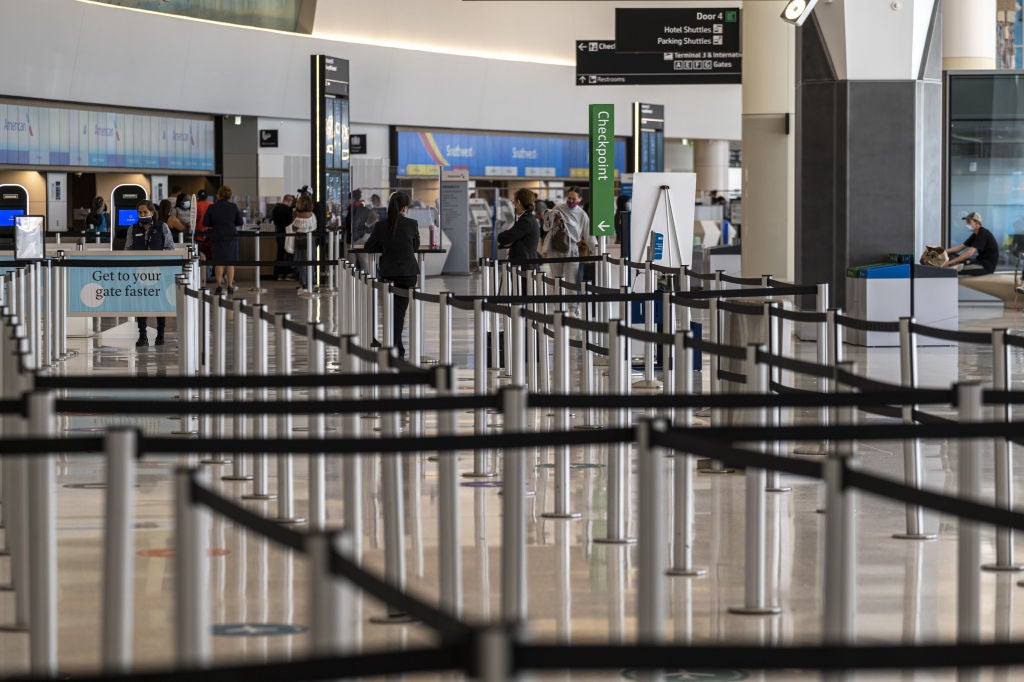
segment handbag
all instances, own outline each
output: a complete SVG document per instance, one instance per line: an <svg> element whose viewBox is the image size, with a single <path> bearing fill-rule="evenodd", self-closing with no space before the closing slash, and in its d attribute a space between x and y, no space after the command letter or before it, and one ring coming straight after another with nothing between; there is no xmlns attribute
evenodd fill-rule
<svg viewBox="0 0 1024 682"><path fill-rule="evenodd" d="M591 250L588 243L582 239L577 242L577 244L579 257L587 257L591 255Z"/></svg>

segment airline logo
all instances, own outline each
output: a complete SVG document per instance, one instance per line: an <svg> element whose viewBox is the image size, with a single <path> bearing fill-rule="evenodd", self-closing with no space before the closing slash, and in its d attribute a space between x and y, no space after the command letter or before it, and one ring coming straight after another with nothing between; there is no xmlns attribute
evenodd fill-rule
<svg viewBox="0 0 1024 682"><path fill-rule="evenodd" d="M4 130L14 132L28 132L30 136L34 136L28 115L26 115L26 120L12 120L5 118L4 121Z"/></svg>

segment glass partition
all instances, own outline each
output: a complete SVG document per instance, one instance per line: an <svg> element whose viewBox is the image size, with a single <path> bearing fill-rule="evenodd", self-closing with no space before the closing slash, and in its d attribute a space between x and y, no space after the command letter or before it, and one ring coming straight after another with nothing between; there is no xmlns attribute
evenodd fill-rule
<svg viewBox="0 0 1024 682"><path fill-rule="evenodd" d="M992 232L1000 246L999 270L1012 270L1016 265L1019 251L1024 244L1024 72L949 72L947 76L947 214L947 244L961 244L971 234L961 217L974 210L981 214L984 226Z"/></svg>

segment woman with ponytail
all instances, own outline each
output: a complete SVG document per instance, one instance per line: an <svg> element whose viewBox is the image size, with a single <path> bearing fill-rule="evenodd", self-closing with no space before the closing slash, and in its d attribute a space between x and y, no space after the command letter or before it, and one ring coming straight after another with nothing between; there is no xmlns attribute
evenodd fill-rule
<svg viewBox="0 0 1024 682"><path fill-rule="evenodd" d="M406 216L410 202L409 195L396 190L389 199L386 219L375 224L372 233L364 247L367 253L381 253L378 269L378 277L400 288L412 289L418 281L419 269L416 254L420 244L418 223ZM400 357L405 357L405 348L402 342L405 316L409 301L409 297L394 295L393 322L394 335L393 344L397 349Z"/></svg>

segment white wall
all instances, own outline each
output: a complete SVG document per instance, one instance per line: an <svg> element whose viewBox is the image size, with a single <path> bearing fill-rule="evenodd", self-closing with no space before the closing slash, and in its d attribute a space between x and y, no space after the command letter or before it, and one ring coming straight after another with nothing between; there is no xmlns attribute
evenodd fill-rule
<svg viewBox="0 0 1024 682"><path fill-rule="evenodd" d="M5 25L19 28L4 34L5 67L0 73L0 91L9 96L220 114L240 114L265 118L308 119L309 54L323 53L351 60L353 129L364 123L378 125L396 124L534 132L581 133L586 127L588 103L614 103L617 109L616 134L629 135L629 103L640 100L666 105L666 137L740 139L740 85L574 87L574 67L456 56L338 42L304 36L208 23L69 0L0 0ZM534 32L570 46L573 35L558 35L566 27L550 20L545 13L512 10L491 14L494 34L517 39ZM472 10L474 3L456 3L436 19L441 23ZM596 4L575 4L574 15L591 15ZM375 20L382 24L395 18L380 12L381 3L375 3ZM600 39L614 34L613 23L609 18L601 36L580 36ZM322 7L352 7L361 3L323 2ZM436 3L402 3L403 9ZM147 75L159 72L157 88ZM504 7L538 3L499 3ZM544 28L535 30L534 21L543 22ZM140 61L152 67L140 71ZM588 24L588 33L600 27ZM420 29L427 35L432 24Z"/></svg>

